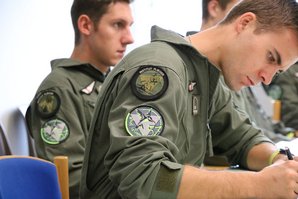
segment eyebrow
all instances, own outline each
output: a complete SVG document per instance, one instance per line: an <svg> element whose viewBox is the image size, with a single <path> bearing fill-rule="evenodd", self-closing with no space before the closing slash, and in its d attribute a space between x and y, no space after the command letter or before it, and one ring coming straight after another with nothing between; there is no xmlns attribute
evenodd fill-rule
<svg viewBox="0 0 298 199"><path fill-rule="evenodd" d="M274 49L274 53L276 57L277 60L277 64L280 65L281 65L282 62L280 54L276 49Z"/></svg>

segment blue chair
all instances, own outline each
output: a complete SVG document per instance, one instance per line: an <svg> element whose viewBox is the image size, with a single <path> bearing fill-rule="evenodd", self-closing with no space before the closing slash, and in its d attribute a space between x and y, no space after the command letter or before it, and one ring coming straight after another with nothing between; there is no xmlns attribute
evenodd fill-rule
<svg viewBox="0 0 298 199"><path fill-rule="evenodd" d="M61 199L62 197L60 189L59 184L56 166L52 163L48 161L36 157L26 156L16 156L12 155L10 156L0 156L0 199Z"/></svg>

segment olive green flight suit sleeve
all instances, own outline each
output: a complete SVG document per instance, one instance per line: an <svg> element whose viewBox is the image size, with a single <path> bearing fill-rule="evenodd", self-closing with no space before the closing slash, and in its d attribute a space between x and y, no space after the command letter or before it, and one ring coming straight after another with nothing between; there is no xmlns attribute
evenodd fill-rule
<svg viewBox="0 0 298 199"><path fill-rule="evenodd" d="M118 186L117 189L122 198L176 198L181 176L182 169L182 165L178 163L180 151L176 144L179 137L179 132L184 132L180 120L184 114L186 108L182 106L186 102L180 97L186 94L182 86L183 84L177 74L169 68L161 67L165 72L169 80L169 85L165 93L159 98L154 100L144 101L139 99L132 93L130 81L137 69L131 69L123 75L117 87L117 94L113 93L109 96L113 96L114 100L109 114L108 125L110 129L110 146L105 159L104 163L109 171L109 177L114 184ZM162 117L164 121L164 128L160 135L152 136L132 136L127 133L125 125L125 120L129 111L141 106L154 108Z"/></svg>
<svg viewBox="0 0 298 199"><path fill-rule="evenodd" d="M53 161L54 156L63 155L68 156L69 164L69 174L70 198L78 198L79 192L79 185L84 152L85 144L86 132L88 132L87 127L87 121L91 121L91 115L86 114L85 109L94 109L86 102L82 104L82 98L74 93L70 88L60 88L56 86L39 92L40 93L46 92L50 93L54 93L58 96L60 105L56 113L50 117L44 118L37 113L36 98L33 100L27 113L27 119L29 128L35 141L36 150L39 157L52 161ZM64 127L64 135L54 133L62 124ZM51 142L50 132L55 137L54 142ZM44 134L47 127L47 135Z"/></svg>
<svg viewBox="0 0 298 199"><path fill-rule="evenodd" d="M253 146L263 142L267 142L274 143L268 138L267 138L261 130L253 126L247 115L243 110L236 106L232 102L232 96L229 90L220 84L218 84L215 94L212 107L215 107L211 111L211 117L210 126L212 133L212 142L213 140L214 153L220 155L226 155L232 164L238 164L240 163L242 167L247 168L247 155L249 151Z"/></svg>
<svg viewBox="0 0 298 199"><path fill-rule="evenodd" d="M282 74L281 74L274 80L274 84L276 84L281 88L282 92L281 96L282 108L281 115L282 120L285 124L287 127L291 127L297 130L298 130L298 74L298 64L296 64Z"/></svg>

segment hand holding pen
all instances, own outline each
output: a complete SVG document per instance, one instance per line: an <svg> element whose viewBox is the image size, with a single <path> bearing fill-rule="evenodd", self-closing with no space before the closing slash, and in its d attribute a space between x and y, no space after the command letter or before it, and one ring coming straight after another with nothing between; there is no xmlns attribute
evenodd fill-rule
<svg viewBox="0 0 298 199"><path fill-rule="evenodd" d="M293 156L292 153L291 153L289 148L287 147L285 147L285 151L284 149L286 156L287 154L288 160L293 160Z"/></svg>

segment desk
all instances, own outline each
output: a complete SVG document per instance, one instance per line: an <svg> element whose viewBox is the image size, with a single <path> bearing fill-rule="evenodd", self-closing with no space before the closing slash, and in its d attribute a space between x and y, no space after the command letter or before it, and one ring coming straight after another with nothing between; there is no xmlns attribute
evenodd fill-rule
<svg viewBox="0 0 298 199"><path fill-rule="evenodd" d="M227 166L203 166L202 168L207 170L216 171L227 170L230 168Z"/></svg>

